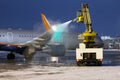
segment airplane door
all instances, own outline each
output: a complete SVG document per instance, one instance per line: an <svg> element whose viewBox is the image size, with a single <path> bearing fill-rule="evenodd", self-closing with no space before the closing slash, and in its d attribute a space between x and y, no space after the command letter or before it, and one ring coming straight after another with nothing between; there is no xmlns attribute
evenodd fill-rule
<svg viewBox="0 0 120 80"><path fill-rule="evenodd" d="M13 33L11 32L7 32L7 41L9 42L13 42Z"/></svg>

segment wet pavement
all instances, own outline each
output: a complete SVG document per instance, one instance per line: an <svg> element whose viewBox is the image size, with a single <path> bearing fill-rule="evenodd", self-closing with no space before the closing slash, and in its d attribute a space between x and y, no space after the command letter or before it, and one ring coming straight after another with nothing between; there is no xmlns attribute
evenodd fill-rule
<svg viewBox="0 0 120 80"><path fill-rule="evenodd" d="M63 57L60 57L58 63L54 63L49 61L50 56L42 53L38 52L37 53L34 57L32 62L30 63L25 63L24 58L23 56L19 56L18 54L14 62L8 62L5 56L6 53L1 53L4 55L0 55L0 80L120 80L120 52L118 51L104 51L104 55L103 66L80 66L82 67L76 66L75 57L75 51L73 51L68 53Z"/></svg>
<svg viewBox="0 0 120 80"><path fill-rule="evenodd" d="M75 51L68 51L64 57L59 57L59 59L58 63L54 63L50 61L49 62L49 58L52 56L49 56L49 55L38 52L36 53L31 63L31 64L42 65L57 65L55 66L59 65L57 66L61 65L64 66L62 65L67 66L76 66L75 53ZM104 51L103 57L104 57L102 64L104 66L120 66L120 51L116 50L118 51ZM15 61L8 61L6 58L7 53L3 52L1 53L0 54L0 64L5 63L11 63L11 62L15 64L20 64L18 63L22 64L26 64L26 63L23 56L22 56L18 54L16 54L16 58Z"/></svg>

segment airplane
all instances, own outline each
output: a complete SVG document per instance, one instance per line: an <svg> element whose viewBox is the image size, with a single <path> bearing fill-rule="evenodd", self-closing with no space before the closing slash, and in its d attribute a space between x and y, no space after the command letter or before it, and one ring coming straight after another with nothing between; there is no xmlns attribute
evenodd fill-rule
<svg viewBox="0 0 120 80"><path fill-rule="evenodd" d="M7 56L8 61L10 59L15 59L15 54L13 53L17 53L21 55L24 55L26 61L27 61L31 60L36 51L38 50L40 51L44 45L46 45L50 40L54 32L46 21L46 17L42 14L41 15L42 19L45 25L46 32L44 32L44 33L40 35L41 34L37 34L33 31L27 30L28 31L22 30L14 30L10 29L6 30L0 30L0 51L8 51L10 52Z"/></svg>

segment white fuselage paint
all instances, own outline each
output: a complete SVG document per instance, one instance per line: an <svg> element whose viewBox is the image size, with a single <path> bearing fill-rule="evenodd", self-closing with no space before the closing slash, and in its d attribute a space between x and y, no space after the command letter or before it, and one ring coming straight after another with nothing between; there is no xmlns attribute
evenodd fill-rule
<svg viewBox="0 0 120 80"><path fill-rule="evenodd" d="M31 40L39 35L40 34L33 32L35 31L29 30L0 30L0 42L2 42L14 44L21 44Z"/></svg>

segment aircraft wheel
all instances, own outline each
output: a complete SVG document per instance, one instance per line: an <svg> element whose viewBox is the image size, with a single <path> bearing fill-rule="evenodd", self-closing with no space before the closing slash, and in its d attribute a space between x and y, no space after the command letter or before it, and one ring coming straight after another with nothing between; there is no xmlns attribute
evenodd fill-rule
<svg viewBox="0 0 120 80"><path fill-rule="evenodd" d="M11 53L10 52L7 56L8 61L10 59L15 59L15 54Z"/></svg>

